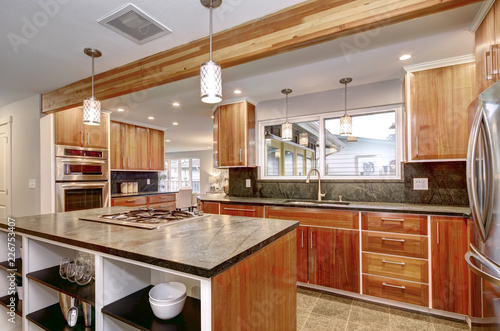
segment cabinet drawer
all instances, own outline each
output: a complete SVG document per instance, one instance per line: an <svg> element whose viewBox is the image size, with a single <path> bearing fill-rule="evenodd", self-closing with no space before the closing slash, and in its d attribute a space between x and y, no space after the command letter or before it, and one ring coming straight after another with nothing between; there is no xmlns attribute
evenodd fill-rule
<svg viewBox="0 0 500 331"><path fill-rule="evenodd" d="M427 216L423 215L396 214L388 213L380 213L362 212L362 229L364 230L379 231L401 233L420 235L427 235Z"/></svg>
<svg viewBox="0 0 500 331"><path fill-rule="evenodd" d="M408 258L384 255L374 254L364 252L362 257L363 261L363 273L367 273L369 274L383 276L424 283L428 283L428 260L420 260Z"/></svg>
<svg viewBox="0 0 500 331"><path fill-rule="evenodd" d="M317 208L307 208L285 207L266 207L266 218L292 220L300 221L300 225L309 226L315 226L330 227L352 229L359 229L359 221L358 212L352 211L346 211Z"/></svg>
<svg viewBox="0 0 500 331"><path fill-rule="evenodd" d="M141 196L137 197L133 197L115 198L111 199L111 205L114 206L143 206L147 204L147 197L145 196Z"/></svg>
<svg viewBox="0 0 500 331"><path fill-rule="evenodd" d="M263 217L263 206L242 205L234 204L236 205L228 204L220 204L220 214L223 215L245 216L250 217Z"/></svg>
<svg viewBox="0 0 500 331"><path fill-rule="evenodd" d="M175 202L176 200L176 194L168 194L166 195L154 195L148 196L148 204L154 204L170 202Z"/></svg>
<svg viewBox="0 0 500 331"><path fill-rule="evenodd" d="M428 285L410 282L401 280L397 280L381 277L369 275L363 275L363 294L394 300L402 302L424 306L428 306L429 297L428 294Z"/></svg>
<svg viewBox="0 0 500 331"><path fill-rule="evenodd" d="M363 231L362 238L362 247L363 251L396 255L398 255L428 259L428 238L421 236L414 236L399 234L379 233Z"/></svg>
<svg viewBox="0 0 500 331"><path fill-rule="evenodd" d="M174 202L167 202L165 203L151 204L147 206L149 207L157 209L161 209L174 210L176 209L176 203Z"/></svg>
<svg viewBox="0 0 500 331"><path fill-rule="evenodd" d="M215 214L219 214L219 203L207 202L202 202L200 211L201 210L205 213Z"/></svg>

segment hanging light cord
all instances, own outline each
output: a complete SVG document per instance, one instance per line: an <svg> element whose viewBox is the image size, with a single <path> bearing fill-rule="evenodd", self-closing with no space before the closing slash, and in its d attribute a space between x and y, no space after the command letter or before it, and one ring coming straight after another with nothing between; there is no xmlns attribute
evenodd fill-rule
<svg viewBox="0 0 500 331"><path fill-rule="evenodd" d="M94 54L95 54L93 50L92 55L92 98L94 98Z"/></svg>
<svg viewBox="0 0 500 331"><path fill-rule="evenodd" d="M210 24L209 28L210 46L210 61L212 61L212 44L213 22L213 13L212 15L213 7L213 0L211 0L210 3L210 17L209 24Z"/></svg>
<svg viewBox="0 0 500 331"><path fill-rule="evenodd" d="M288 118L287 120L288 114L288 94L286 94L286 117L285 122L288 122Z"/></svg>
<svg viewBox="0 0 500 331"><path fill-rule="evenodd" d="M348 82L344 83L345 87L345 94L344 92L345 96L345 117L347 114L347 83Z"/></svg>

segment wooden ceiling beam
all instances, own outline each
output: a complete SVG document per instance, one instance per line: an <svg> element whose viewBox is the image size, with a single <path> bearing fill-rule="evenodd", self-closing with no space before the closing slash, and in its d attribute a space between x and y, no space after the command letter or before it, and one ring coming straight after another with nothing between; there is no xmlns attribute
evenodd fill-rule
<svg viewBox="0 0 500 331"><path fill-rule="evenodd" d="M215 34L213 40L213 59L224 68L230 67L361 32L473 3L480 0L310 0L269 15L261 19L254 20L228 30ZM208 37L200 39L144 58L99 74L95 76L95 97L104 100L199 75L199 66L208 60L209 46ZM48 113L80 106L83 99L91 95L91 79L90 77L46 93L42 94L42 113Z"/></svg>

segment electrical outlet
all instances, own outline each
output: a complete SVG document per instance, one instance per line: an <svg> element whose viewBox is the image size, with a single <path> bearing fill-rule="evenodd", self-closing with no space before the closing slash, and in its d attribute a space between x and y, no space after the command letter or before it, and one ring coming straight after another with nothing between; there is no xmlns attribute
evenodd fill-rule
<svg viewBox="0 0 500 331"><path fill-rule="evenodd" d="M416 190L428 190L428 178L414 178L413 181L413 189Z"/></svg>
<svg viewBox="0 0 500 331"><path fill-rule="evenodd" d="M148 177L147 181L147 185L150 185L150 179Z"/></svg>
<svg viewBox="0 0 500 331"><path fill-rule="evenodd" d="M35 189L36 187L36 179L29 179L29 189Z"/></svg>
<svg viewBox="0 0 500 331"><path fill-rule="evenodd" d="M251 180L250 179L246 179L246 188L250 188L251 186Z"/></svg>

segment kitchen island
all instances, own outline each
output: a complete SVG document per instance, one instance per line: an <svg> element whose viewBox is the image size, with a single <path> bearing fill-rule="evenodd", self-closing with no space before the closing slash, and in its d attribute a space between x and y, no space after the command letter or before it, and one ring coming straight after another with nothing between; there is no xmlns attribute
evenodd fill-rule
<svg viewBox="0 0 500 331"><path fill-rule="evenodd" d="M47 319L63 319L58 306L58 291L72 295L93 306L95 317L92 329L99 330L135 329L212 330L246 329L259 330L294 330L296 326L296 230L299 222L218 215L212 215L196 220L191 220L154 230L147 230L80 220L79 217L91 217L129 209L124 207L111 207L91 210L33 216L0 221L0 242L5 251L11 228L16 236L15 247L17 259L22 242L23 260L16 259L23 279L25 298L22 302L22 315L24 329L31 329L34 324L45 329L55 330L53 326L44 325ZM182 281L187 285L189 298L181 315L169 321L162 321L153 317L147 298L147 292L151 285L170 280ZM95 282L83 287L54 280L60 260L66 256L75 256L81 253L91 254L95 259Z"/></svg>

